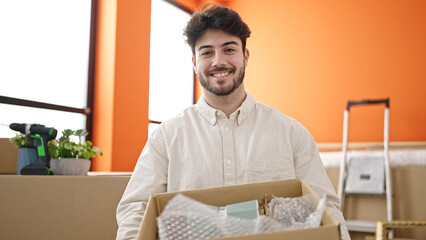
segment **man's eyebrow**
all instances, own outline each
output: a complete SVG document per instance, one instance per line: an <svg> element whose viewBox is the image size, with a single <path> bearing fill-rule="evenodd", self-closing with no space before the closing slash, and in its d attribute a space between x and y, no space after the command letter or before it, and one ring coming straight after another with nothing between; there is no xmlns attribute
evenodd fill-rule
<svg viewBox="0 0 426 240"><path fill-rule="evenodd" d="M230 42L226 42L220 46L234 45L237 45L238 47L238 43L234 41L228 41Z"/></svg>
<svg viewBox="0 0 426 240"><path fill-rule="evenodd" d="M238 43L234 41L229 41L224 43L220 46L224 47L222 46L233 45L238 45ZM202 45L204 46L200 46L198 49L198 51L201 51L202 49L214 47L211 45Z"/></svg>
<svg viewBox="0 0 426 240"><path fill-rule="evenodd" d="M201 50L206 48L210 48L213 46L211 45L202 45L204 46L200 46L198 49L198 51L202 51Z"/></svg>

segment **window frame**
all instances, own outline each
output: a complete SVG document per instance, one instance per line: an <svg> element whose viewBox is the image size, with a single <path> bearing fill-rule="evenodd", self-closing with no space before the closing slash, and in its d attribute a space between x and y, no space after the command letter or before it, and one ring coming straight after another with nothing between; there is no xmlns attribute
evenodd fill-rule
<svg viewBox="0 0 426 240"><path fill-rule="evenodd" d="M194 11L186 7L180 3L177 2L173 0L163 0L166 2L173 5L174 6L186 12L191 15L195 12ZM194 104L196 100L195 95L195 84L196 78L195 73L193 73L194 77L193 94L193 102ZM159 121L152 120L148 118L149 124L160 124L163 122Z"/></svg>
<svg viewBox="0 0 426 240"><path fill-rule="evenodd" d="M88 80L87 99L86 108L77 108L35 101L24 99L15 98L4 96L0 96L0 103L13 105L18 106L22 106L45 109L62 111L67 112L84 114L86 117L86 131L89 133L86 137L87 140L92 140L93 133L93 108L94 104L95 72L95 61L96 39L97 15L98 4L98 0L91 0L91 9L89 50Z"/></svg>

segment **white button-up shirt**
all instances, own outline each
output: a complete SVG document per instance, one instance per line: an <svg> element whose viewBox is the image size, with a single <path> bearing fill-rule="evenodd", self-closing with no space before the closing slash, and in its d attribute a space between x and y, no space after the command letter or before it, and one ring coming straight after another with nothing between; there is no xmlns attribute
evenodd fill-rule
<svg viewBox="0 0 426 240"><path fill-rule="evenodd" d="M150 136L139 158L131 178L117 209L117 219L119 227L116 239L134 239L137 235L147 202L151 194L169 191L177 191L252 183L297 178L306 180L318 194L327 194L328 206L342 223L342 231L344 238L349 238L340 209L340 203L321 162L316 144L312 136L302 124L274 109L258 102L247 91L247 97L240 107L227 118L224 113L209 106L202 96L198 103L188 108L181 114L162 123Z"/></svg>

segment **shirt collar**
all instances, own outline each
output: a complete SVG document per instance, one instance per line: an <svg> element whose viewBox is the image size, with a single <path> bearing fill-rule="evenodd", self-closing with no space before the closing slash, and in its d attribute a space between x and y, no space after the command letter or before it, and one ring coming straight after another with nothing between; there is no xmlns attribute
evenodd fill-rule
<svg viewBox="0 0 426 240"><path fill-rule="evenodd" d="M215 125L218 119L218 117L220 110L215 109L208 105L204 98L204 93L199 99L196 105L196 107L198 111L211 125ZM253 96L247 91L246 92L246 98L238 109L233 113L230 115L236 114L237 122L239 126L241 123L249 114L254 108L256 102Z"/></svg>

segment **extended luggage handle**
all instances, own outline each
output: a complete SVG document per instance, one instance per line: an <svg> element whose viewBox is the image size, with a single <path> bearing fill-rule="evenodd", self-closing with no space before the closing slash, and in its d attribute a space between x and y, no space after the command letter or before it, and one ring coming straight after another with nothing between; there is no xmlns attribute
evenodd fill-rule
<svg viewBox="0 0 426 240"><path fill-rule="evenodd" d="M366 105L381 104L385 104L387 109L388 107L389 109L389 98L385 98L387 99L374 100L370 100L354 101L348 101L347 104L346 110L350 110L348 109L352 106L361 105Z"/></svg>

